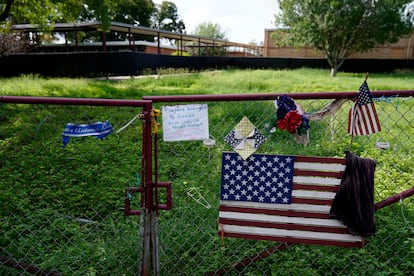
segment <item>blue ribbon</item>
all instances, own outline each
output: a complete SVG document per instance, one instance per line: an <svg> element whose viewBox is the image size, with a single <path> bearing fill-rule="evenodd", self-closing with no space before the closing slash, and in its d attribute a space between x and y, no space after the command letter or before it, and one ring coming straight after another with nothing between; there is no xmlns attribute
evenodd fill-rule
<svg viewBox="0 0 414 276"><path fill-rule="evenodd" d="M69 143L71 137L78 137L95 136L96 138L103 139L114 131L112 127L108 120L104 122L99 122L88 124L74 124L70 123L66 124L65 128L62 134L62 138L63 148Z"/></svg>

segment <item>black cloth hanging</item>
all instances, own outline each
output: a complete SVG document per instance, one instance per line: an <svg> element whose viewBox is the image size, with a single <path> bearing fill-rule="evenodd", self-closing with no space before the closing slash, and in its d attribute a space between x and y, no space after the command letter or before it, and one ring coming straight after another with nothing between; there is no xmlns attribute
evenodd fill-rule
<svg viewBox="0 0 414 276"><path fill-rule="evenodd" d="M363 236L372 236L375 232L375 224L374 185L374 175L376 164L375 160L363 158L359 157L348 151L346 153L347 164L338 190L331 206L330 212L330 216L342 221L347 226L351 233Z"/></svg>

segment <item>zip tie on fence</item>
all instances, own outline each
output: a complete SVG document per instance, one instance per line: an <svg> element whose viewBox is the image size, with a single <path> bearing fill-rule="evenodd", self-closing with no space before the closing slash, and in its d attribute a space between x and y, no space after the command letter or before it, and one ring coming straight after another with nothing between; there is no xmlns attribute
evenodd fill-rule
<svg viewBox="0 0 414 276"><path fill-rule="evenodd" d="M397 94L397 96L390 96L388 97L382 96L378 98L375 98L376 101L379 102L393 103L395 98L396 99L398 100L396 100L395 109L398 110L399 103L400 101L400 97L399 99Z"/></svg>
<svg viewBox="0 0 414 276"><path fill-rule="evenodd" d="M36 129L35 132L37 133L43 126L51 117L55 117L51 115L48 116L46 116L39 125Z"/></svg>
<svg viewBox="0 0 414 276"><path fill-rule="evenodd" d="M138 172L136 172L136 185L138 188L141 184L140 176Z"/></svg>
<svg viewBox="0 0 414 276"><path fill-rule="evenodd" d="M196 187L192 187L188 189L186 193L187 193L188 196L198 203L204 207L204 208L209 209L211 208L211 206L207 200L203 197Z"/></svg>
<svg viewBox="0 0 414 276"><path fill-rule="evenodd" d="M140 177L138 172L137 171L136 176L135 183L136 187L138 187L142 184L141 183ZM133 193L129 192L127 192L127 196L130 201L132 200L132 197Z"/></svg>
<svg viewBox="0 0 414 276"><path fill-rule="evenodd" d="M393 103L394 101L395 99L396 101L395 109L398 110L399 105L401 101L404 101L412 99L412 96L410 96L406 98L401 98L397 95L395 96L391 96L387 97L383 96L377 98L373 98L374 101L379 102Z"/></svg>

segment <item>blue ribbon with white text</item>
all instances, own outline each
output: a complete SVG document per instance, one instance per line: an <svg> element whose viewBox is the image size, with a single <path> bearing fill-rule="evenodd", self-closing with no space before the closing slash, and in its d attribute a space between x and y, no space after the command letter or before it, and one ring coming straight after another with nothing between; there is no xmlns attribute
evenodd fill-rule
<svg viewBox="0 0 414 276"><path fill-rule="evenodd" d="M78 137L95 136L96 138L103 139L107 136L112 133L113 129L108 120L104 122L97 122L89 124L79 124L67 123L64 130L62 134L62 138L63 148L69 143L71 137Z"/></svg>

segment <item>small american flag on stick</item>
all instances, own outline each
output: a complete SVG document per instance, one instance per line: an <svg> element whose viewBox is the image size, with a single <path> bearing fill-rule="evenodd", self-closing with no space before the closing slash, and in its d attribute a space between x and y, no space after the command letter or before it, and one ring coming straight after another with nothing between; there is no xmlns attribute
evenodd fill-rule
<svg viewBox="0 0 414 276"><path fill-rule="evenodd" d="M369 89L366 79L360 87L359 92L358 98L357 100L349 112L348 119L348 133L354 136L358 136L372 134L381 131L381 127L374 104L372 100L372 95Z"/></svg>
<svg viewBox="0 0 414 276"><path fill-rule="evenodd" d="M239 238L276 241L292 243L301 243L357 247L362 247L362 237L352 235L343 223L329 216L330 207L340 184L342 175L346 164L346 158L311 157L262 154L254 154L244 160L236 153L224 152L222 159L222 169L221 190L218 233L223 236Z"/></svg>

